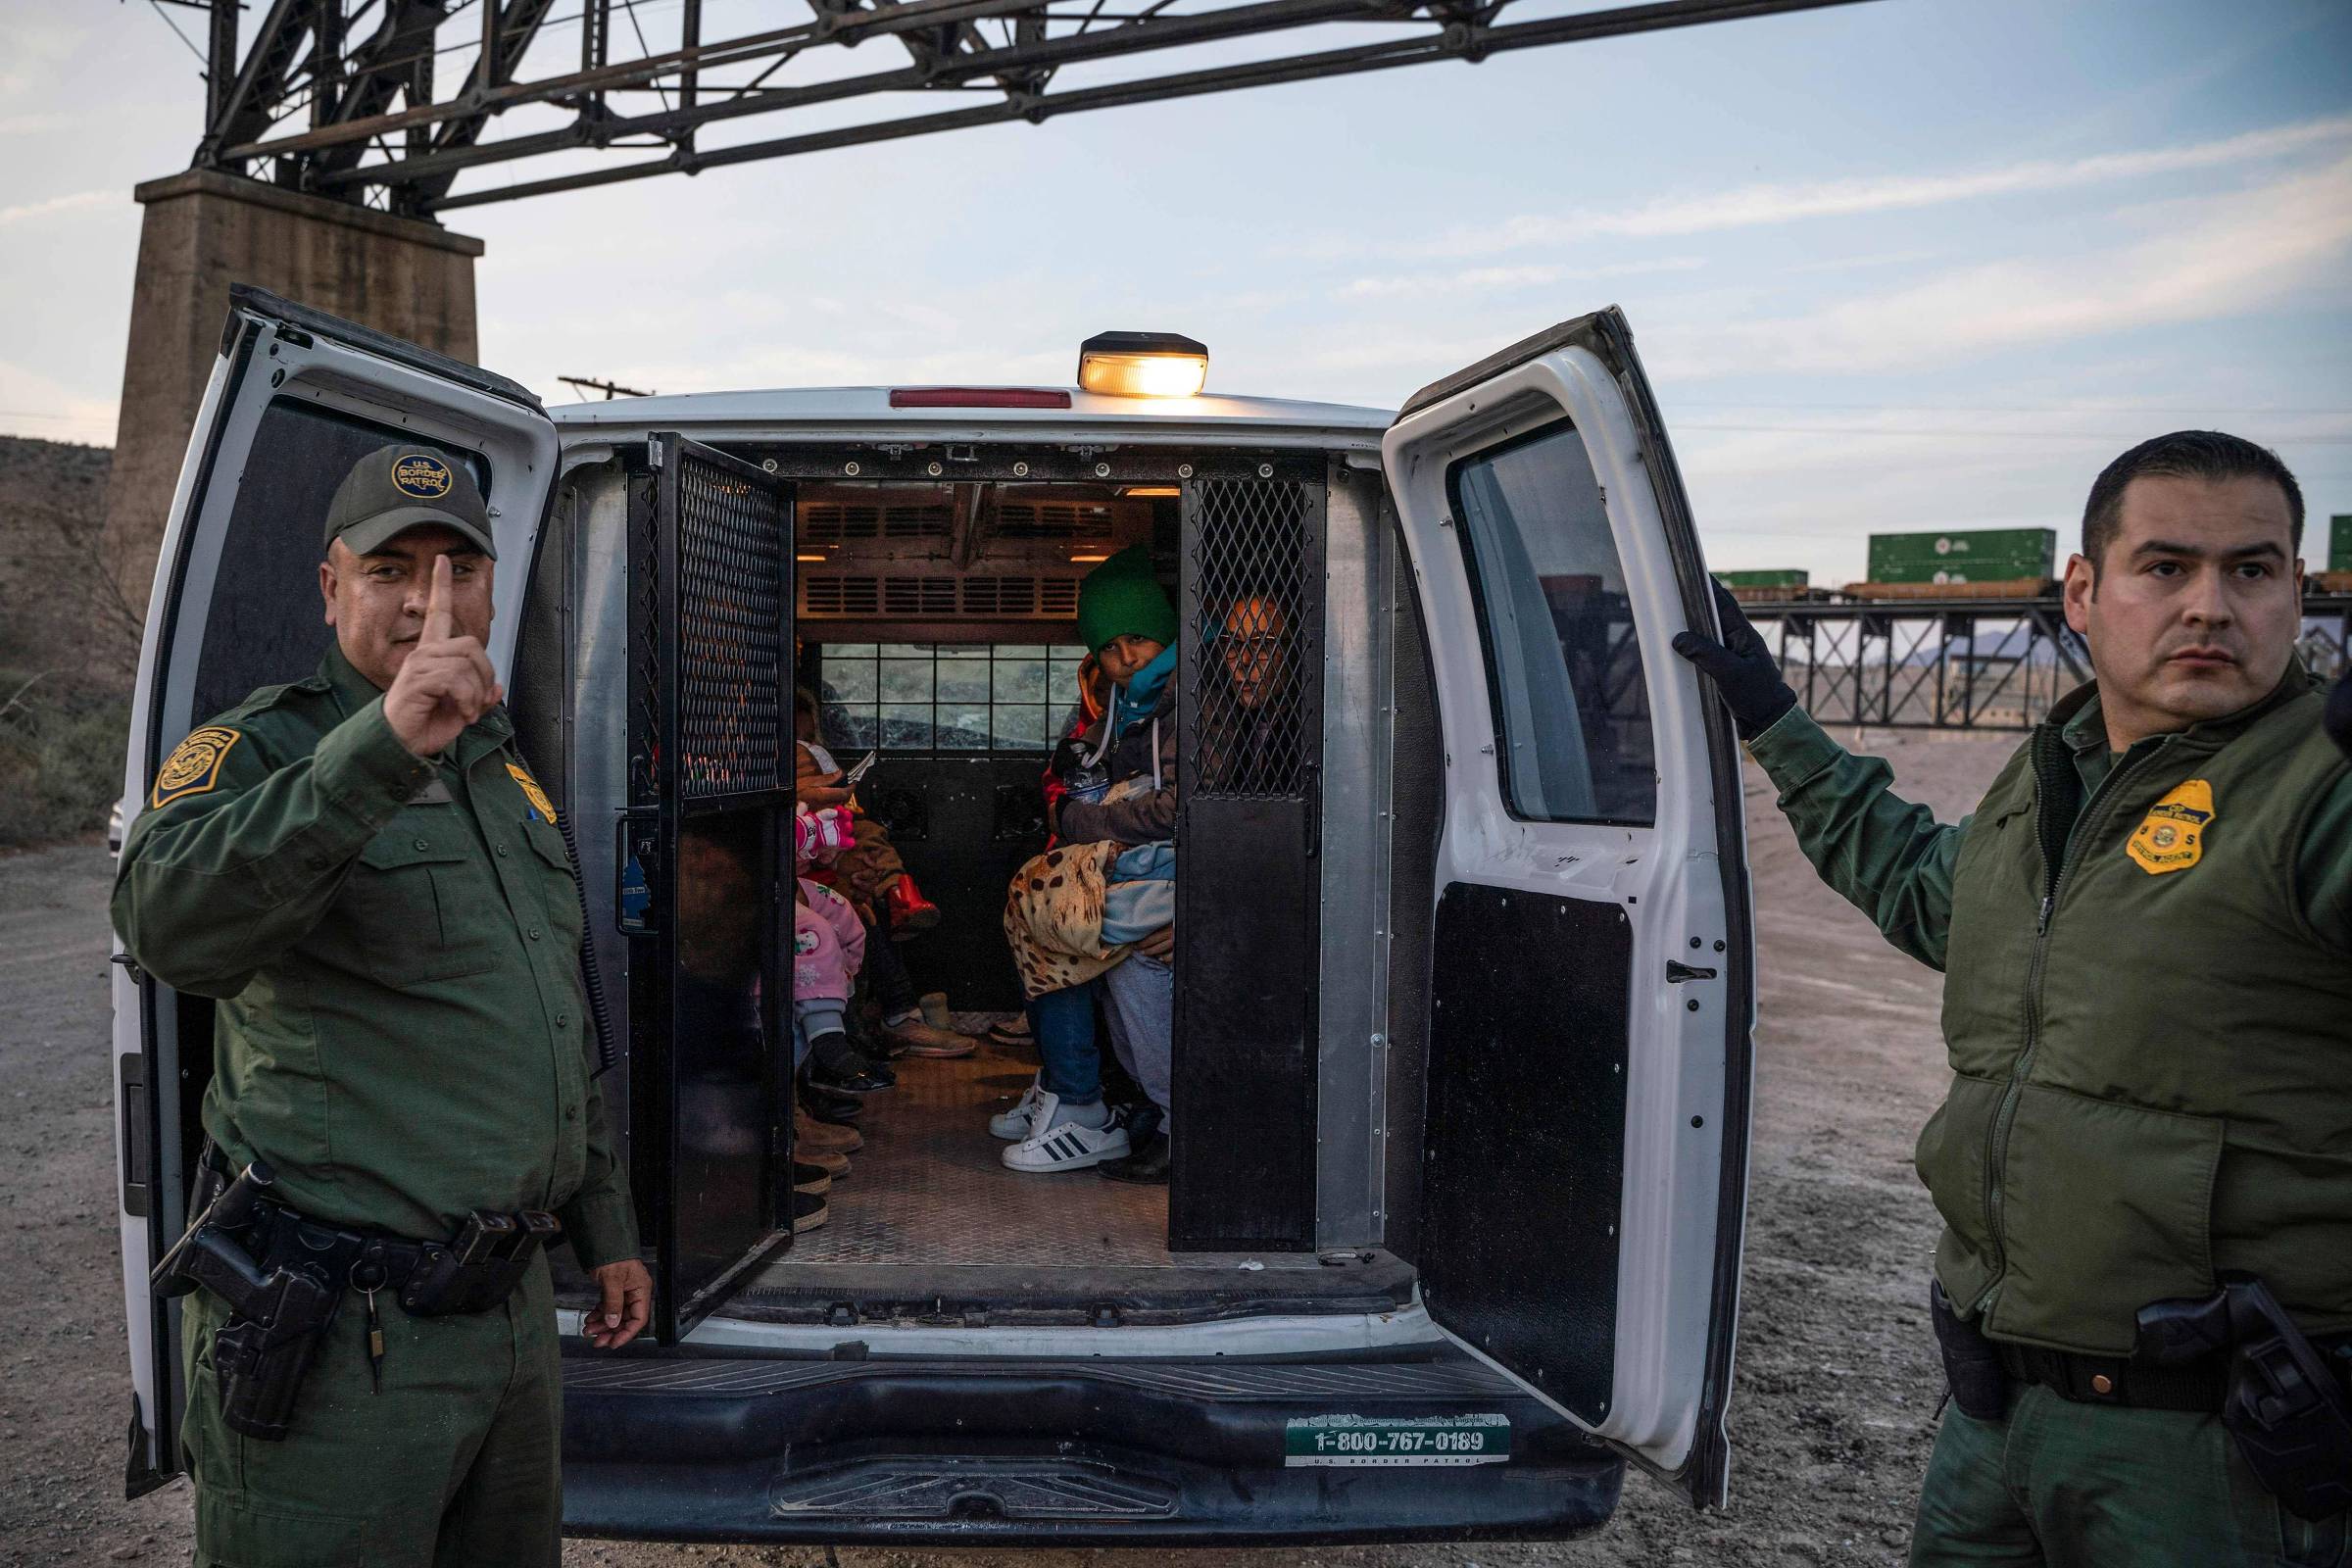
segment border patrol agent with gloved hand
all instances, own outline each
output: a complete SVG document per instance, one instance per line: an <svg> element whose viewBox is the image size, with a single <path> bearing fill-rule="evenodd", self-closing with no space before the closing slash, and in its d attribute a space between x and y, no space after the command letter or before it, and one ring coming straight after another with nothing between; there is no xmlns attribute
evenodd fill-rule
<svg viewBox="0 0 2352 1568"><path fill-rule="evenodd" d="M2187 1568L2352 1563L2352 764L2322 730L2323 698L2293 653L2300 628L2302 495L2267 450L2217 432L2180 432L2128 451L2096 480L2064 586L2068 623L2086 638L2096 679L2056 704L1968 819L1952 827L1893 796L1886 762L1847 754L1804 712L1729 594L1718 594L1725 645L1687 631L1675 644L1721 691L1810 860L1900 949L1945 973L1943 1023L1954 1079L1919 1141L1916 1164L1943 1219L1931 1301L1952 1390L1926 1479L1910 1559L1916 1568L1981 1563Z"/></svg>
<svg viewBox="0 0 2352 1568"><path fill-rule="evenodd" d="M181 992L219 999L213 1079L201 1112L211 1142L187 1235L159 1271L159 1290L184 1291L188 1397L182 1440L196 1491L197 1561L246 1568L317 1568L329 1564L556 1564L560 1555L560 1380L556 1318L543 1244L561 1232L602 1290L589 1335L608 1348L626 1344L647 1321L651 1295L626 1190L590 1075L577 895L553 806L518 755L486 651L496 544L473 479L430 449L390 445L356 464L329 507L319 584L335 638L315 678L265 689L191 733L166 760L123 849L111 909L125 946L141 967Z"/></svg>

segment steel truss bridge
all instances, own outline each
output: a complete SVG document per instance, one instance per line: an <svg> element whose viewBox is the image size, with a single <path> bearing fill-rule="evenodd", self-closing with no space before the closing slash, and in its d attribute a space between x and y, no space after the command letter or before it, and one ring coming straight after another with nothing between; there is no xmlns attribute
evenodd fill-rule
<svg viewBox="0 0 2352 1568"><path fill-rule="evenodd" d="M1858 2L1854 0L1677 0L1560 12L1564 0L157 0L209 15L206 123L192 167L270 180L281 186L410 216L942 131L1448 60L1472 62L1502 52ZM791 113L787 134L716 144L728 122ZM529 177L478 177L507 165L524 165Z"/></svg>
<svg viewBox="0 0 2352 1568"><path fill-rule="evenodd" d="M1810 714L1823 723L1924 729L2026 730L2036 724L2054 702L2091 675L2086 648L2067 624L2059 598L1816 602L1803 600L1745 603L1741 608L1778 655L1786 677ZM2352 662L2352 594L2310 595L2305 598L2301 656L2320 674L2333 676Z"/></svg>

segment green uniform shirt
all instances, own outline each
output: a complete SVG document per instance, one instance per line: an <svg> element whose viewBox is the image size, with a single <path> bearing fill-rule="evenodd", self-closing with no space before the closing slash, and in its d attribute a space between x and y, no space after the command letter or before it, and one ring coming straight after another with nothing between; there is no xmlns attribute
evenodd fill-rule
<svg viewBox="0 0 2352 1568"><path fill-rule="evenodd" d="M2252 1271L2312 1333L2352 1326L2352 767L2318 731L2319 699L2297 673L2249 710L2109 754L2093 687L2070 695L2008 763L1969 821L1950 828L1891 795L1886 764L1847 755L1800 713L1786 716L1755 743L1808 858L1903 951L1949 972L1941 1019L1953 1080L1920 1138L1915 1164L1945 1222L1935 1266L1957 1307L1995 1339L2092 1354L2128 1354L2148 1302L2209 1295L2220 1272Z"/></svg>
<svg viewBox="0 0 2352 1568"><path fill-rule="evenodd" d="M590 1027L576 959L582 933L577 899L553 808L521 760L503 710L472 724L436 763L412 757L385 721L381 694L330 647L316 678L264 690L193 733L168 760L122 850L111 910L127 952L145 970L179 991L218 999L214 1077L202 1107L206 1128L236 1163L269 1159L287 1203L318 1219L418 1239L446 1238L471 1209L555 1211L585 1268L637 1255L631 1204L589 1071Z"/></svg>
<svg viewBox="0 0 2352 1568"><path fill-rule="evenodd" d="M1750 751L1780 793L1779 804L1804 853L1830 886L1868 916L1896 948L1940 971L1944 965L1952 902L1952 875L1973 817L1954 825L1937 822L1926 808L1904 801L1892 792L1892 769L1884 760L1848 753L1801 709L1792 709L1752 741ZM2352 951L2352 777L2340 782L2312 816L2297 862L2297 891L2314 927ZM2094 698L2063 728L2086 799L2119 759L2109 751L2099 705Z"/></svg>

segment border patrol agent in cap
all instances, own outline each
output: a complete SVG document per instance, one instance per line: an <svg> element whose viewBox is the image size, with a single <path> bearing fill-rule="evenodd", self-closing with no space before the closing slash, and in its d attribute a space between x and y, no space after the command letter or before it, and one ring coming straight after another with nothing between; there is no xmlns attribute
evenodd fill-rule
<svg viewBox="0 0 2352 1568"><path fill-rule="evenodd" d="M165 761L122 852L111 910L135 961L179 992L218 999L214 1077L201 1109L211 1144L186 1237L159 1271L159 1289L183 1292L189 1403L181 1438L196 1490L197 1560L245 1568L314 1568L325 1564L554 1564L560 1556L560 1374L545 1242L567 1242L601 1288L590 1338L615 1348L637 1335L651 1304L627 1190L591 1075L577 899L554 806L519 756L487 654L495 539L472 476L432 448L394 444L361 459L332 498L318 581L335 640L313 678L264 689L192 732Z"/></svg>
<svg viewBox="0 0 2352 1568"><path fill-rule="evenodd" d="M1802 710L1739 608L1719 593L1726 645L1687 631L1674 646L1716 683L1815 867L1905 953L1942 970L1951 1089L1918 1141L1917 1167L1943 1220L1931 1303L1951 1388L1918 1511L1911 1563L2200 1568L2352 1561L2352 763L2322 731L2323 698L2299 662L2301 492L2276 456L2240 438L2199 430L2157 438L2121 456L2094 484L2064 590L2069 624L2085 636L2096 679L2056 704L1967 819L1946 826L1892 794L1886 762L1847 754Z"/></svg>

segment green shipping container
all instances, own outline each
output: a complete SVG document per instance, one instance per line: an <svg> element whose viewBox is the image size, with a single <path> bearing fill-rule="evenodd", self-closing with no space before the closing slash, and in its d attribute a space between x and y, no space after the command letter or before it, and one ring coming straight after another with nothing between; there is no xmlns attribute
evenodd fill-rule
<svg viewBox="0 0 2352 1568"><path fill-rule="evenodd" d="M2331 519L2328 569L2332 571L2352 570L2352 514L2334 514Z"/></svg>
<svg viewBox="0 0 2352 1568"><path fill-rule="evenodd" d="M1802 569L1735 569L1714 571L1712 575L1727 587L1762 588L1767 587L1803 587L1809 585L1809 571Z"/></svg>
<svg viewBox="0 0 2352 1568"><path fill-rule="evenodd" d="M2050 578L2055 568L2056 531L2052 529L2002 529L1873 535L1869 539L1868 581L1890 583L1978 582Z"/></svg>

